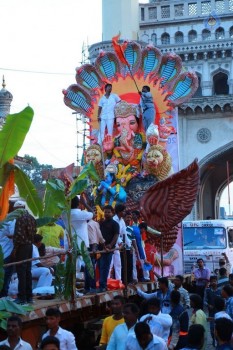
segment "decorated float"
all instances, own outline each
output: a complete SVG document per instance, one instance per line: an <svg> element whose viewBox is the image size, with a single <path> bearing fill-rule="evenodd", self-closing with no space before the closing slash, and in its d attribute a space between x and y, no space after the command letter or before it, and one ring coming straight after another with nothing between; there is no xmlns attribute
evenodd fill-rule
<svg viewBox="0 0 233 350"><path fill-rule="evenodd" d="M198 79L196 74L185 69L179 56L173 53L162 54L158 48L149 45L142 49L138 42L131 41L118 44L118 36L113 38L113 52L100 52L94 64L86 64L76 69L76 83L63 90L65 104L73 110L88 118L88 124L90 128L90 144L84 155L85 163L92 162L101 180L99 184L91 189L89 199L96 205L102 207L106 204L126 203L127 210L139 209L148 225L147 242L157 249L157 257L155 263L170 266L175 259L181 254L182 246L181 237L177 238L178 230L177 225L191 210L195 200L198 188L198 166L196 160L186 169L179 171L177 106L188 101L195 92L198 86ZM98 120L98 107L100 99L105 93L105 84L112 84L112 93L117 94L121 100L115 105L114 114L115 118L113 132L109 133L107 128L102 136L99 130L100 126ZM143 126L142 115L143 111L139 108L143 85L149 87L154 101L155 116L153 121L145 131ZM163 251L161 255L161 240Z"/></svg>

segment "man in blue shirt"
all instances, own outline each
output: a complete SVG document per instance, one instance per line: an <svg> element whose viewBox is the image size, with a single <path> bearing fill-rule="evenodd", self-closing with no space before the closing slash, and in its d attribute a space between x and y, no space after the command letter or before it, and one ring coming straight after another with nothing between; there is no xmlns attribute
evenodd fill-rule
<svg viewBox="0 0 233 350"><path fill-rule="evenodd" d="M123 310L123 314L125 321L125 323L118 325L114 330L110 338L110 340L107 347L107 350L125 350L126 348L126 340L129 334L135 333L134 332L134 327L137 321L139 313L139 309L137 305L132 303L128 303L124 305Z"/></svg>

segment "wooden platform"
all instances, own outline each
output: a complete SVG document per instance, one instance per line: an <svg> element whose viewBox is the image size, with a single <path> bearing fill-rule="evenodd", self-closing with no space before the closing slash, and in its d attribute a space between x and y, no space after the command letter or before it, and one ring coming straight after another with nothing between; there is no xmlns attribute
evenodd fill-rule
<svg viewBox="0 0 233 350"><path fill-rule="evenodd" d="M97 343L97 340L101 332L101 325L104 318L109 315L109 306L112 299L117 295L124 295L130 303L141 300L137 295L136 291L129 285L126 290L119 289L91 295L85 295L81 297L77 297L76 301L72 303L66 300L61 300L56 298L48 300L39 299L39 296L34 298L33 310L28 312L25 316L22 317L23 324L22 333L22 338L32 345L33 349L37 349L38 345L41 341L42 334L46 333L46 327L45 316L47 308L55 307L59 308L61 315L61 319L60 326L73 332L75 336L77 344L79 350L92 350ZM156 283L152 282L145 282L136 284L145 292L153 292L156 288ZM0 339L5 339L7 335L5 332L0 330Z"/></svg>
<svg viewBox="0 0 233 350"><path fill-rule="evenodd" d="M78 297L74 303L64 300L56 299L56 298L48 300L43 300L36 297L34 299L35 303L32 306L34 310L30 312L25 316L23 318L23 322L26 322L46 317L45 316L46 310L51 307L58 307L61 313L65 313L82 309L86 307L95 306L99 307L101 304L109 302L117 295L122 295L127 297L125 298L129 298L137 294L135 290L129 285L126 291L122 289L113 290L102 293L87 295L81 296L83 297ZM156 283L152 282L144 282L137 284L144 292L150 292L156 289Z"/></svg>

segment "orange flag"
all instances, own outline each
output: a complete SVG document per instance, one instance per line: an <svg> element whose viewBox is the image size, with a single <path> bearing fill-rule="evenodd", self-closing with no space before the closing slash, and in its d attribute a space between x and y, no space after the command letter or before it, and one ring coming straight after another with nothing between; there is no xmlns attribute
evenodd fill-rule
<svg viewBox="0 0 233 350"><path fill-rule="evenodd" d="M118 41L120 37L120 32L118 35L113 37L112 40L113 47L116 54L121 62L126 65L129 66L129 64L125 57L124 52L127 46L127 42L124 42L121 46L118 42Z"/></svg>
<svg viewBox="0 0 233 350"><path fill-rule="evenodd" d="M0 221L4 220L4 219L8 213L9 207L9 197L14 194L14 171L12 170L2 190L0 197ZM13 163L13 159L8 162Z"/></svg>

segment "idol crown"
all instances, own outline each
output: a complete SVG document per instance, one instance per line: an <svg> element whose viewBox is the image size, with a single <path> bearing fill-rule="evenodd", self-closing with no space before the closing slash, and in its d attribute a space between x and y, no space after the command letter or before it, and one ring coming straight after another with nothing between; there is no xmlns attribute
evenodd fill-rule
<svg viewBox="0 0 233 350"><path fill-rule="evenodd" d="M114 109L115 117L127 117L131 115L137 115L136 105L134 105L130 104L123 100L116 104L116 105Z"/></svg>

